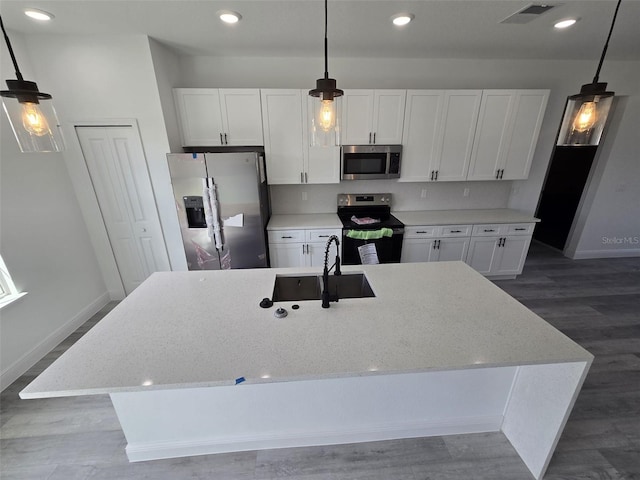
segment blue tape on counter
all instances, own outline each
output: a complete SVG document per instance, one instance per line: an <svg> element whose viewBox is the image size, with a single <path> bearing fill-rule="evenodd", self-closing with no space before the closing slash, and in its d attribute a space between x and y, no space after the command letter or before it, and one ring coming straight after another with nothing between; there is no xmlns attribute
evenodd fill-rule
<svg viewBox="0 0 640 480"><path fill-rule="evenodd" d="M193 160L194 159L198 158L197 157L197 153L192 153Z"/></svg>
<svg viewBox="0 0 640 480"><path fill-rule="evenodd" d="M245 381L245 378L244 377L240 377L235 380L235 384L237 385Z"/></svg>

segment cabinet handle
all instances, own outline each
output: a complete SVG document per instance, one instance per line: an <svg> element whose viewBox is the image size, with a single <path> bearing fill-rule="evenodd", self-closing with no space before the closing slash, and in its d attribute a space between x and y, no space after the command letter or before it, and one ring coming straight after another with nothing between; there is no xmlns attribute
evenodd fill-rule
<svg viewBox="0 0 640 480"><path fill-rule="evenodd" d="M528 229L525 228L515 228L515 231L524 231Z"/></svg>
<svg viewBox="0 0 640 480"><path fill-rule="evenodd" d="M461 233L461 230L451 230L450 233Z"/></svg>
<svg viewBox="0 0 640 480"><path fill-rule="evenodd" d="M435 172L435 179L437 182L438 178L438 174L439 172L437 169Z"/></svg>
<svg viewBox="0 0 640 480"><path fill-rule="evenodd" d="M496 173L495 178L498 179L499 179L500 170L498 170L500 169L496 170Z"/></svg>
<svg viewBox="0 0 640 480"><path fill-rule="evenodd" d="M318 235L318 238L326 238L330 237L330 235Z"/></svg>
<svg viewBox="0 0 640 480"><path fill-rule="evenodd" d="M376 142L376 134L374 131L373 136L373 144L377 143Z"/></svg>
<svg viewBox="0 0 640 480"><path fill-rule="evenodd" d="M223 135L224 134L220 133L220 140L221 144L224 144Z"/></svg>
<svg viewBox="0 0 640 480"><path fill-rule="evenodd" d="M304 172L304 176L305 182L303 183L308 183L308 176L307 172Z"/></svg>
<svg viewBox="0 0 640 480"><path fill-rule="evenodd" d="M228 143L227 136L226 132L224 135L225 142L226 146Z"/></svg>
<svg viewBox="0 0 640 480"><path fill-rule="evenodd" d="M495 232L495 230L493 229L484 229L484 232Z"/></svg>
<svg viewBox="0 0 640 480"><path fill-rule="evenodd" d="M432 169L430 179L431 180L433 181L434 179L434 172Z"/></svg>
<svg viewBox="0 0 640 480"><path fill-rule="evenodd" d="M282 239L291 239L294 237L290 236L281 236Z"/></svg>
<svg viewBox="0 0 640 480"><path fill-rule="evenodd" d="M437 240L437 248L440 249L440 246L441 240Z"/></svg>
<svg viewBox="0 0 640 480"><path fill-rule="evenodd" d="M425 234L428 232L424 231L416 231L416 233L421 234Z"/></svg>
<svg viewBox="0 0 640 480"><path fill-rule="evenodd" d="M305 183L304 182L303 172L300 172L301 183Z"/></svg>
<svg viewBox="0 0 640 480"><path fill-rule="evenodd" d="M500 247L504 247L506 241L506 237L505 239L504 237L500 239L500 242L498 246Z"/></svg>
<svg viewBox="0 0 640 480"><path fill-rule="evenodd" d="M503 178L504 170L505 169L502 169L500 175L500 179L501 179Z"/></svg>
<svg viewBox="0 0 640 480"><path fill-rule="evenodd" d="M434 250L437 249L437 240L434 240L433 244L433 248Z"/></svg>

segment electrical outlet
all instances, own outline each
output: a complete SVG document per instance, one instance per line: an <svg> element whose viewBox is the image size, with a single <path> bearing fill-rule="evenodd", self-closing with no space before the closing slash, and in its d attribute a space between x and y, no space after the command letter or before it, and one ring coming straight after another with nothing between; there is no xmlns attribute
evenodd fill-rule
<svg viewBox="0 0 640 480"><path fill-rule="evenodd" d="M302 201L306 201L308 200L308 196L306 191L302 191Z"/></svg>
<svg viewBox="0 0 640 480"><path fill-rule="evenodd" d="M463 195L463 197L469 197L470 191L470 189L468 188L464 188Z"/></svg>
<svg viewBox="0 0 640 480"><path fill-rule="evenodd" d="M426 198L427 196L427 190L428 189L424 188L421 191L421 198Z"/></svg>

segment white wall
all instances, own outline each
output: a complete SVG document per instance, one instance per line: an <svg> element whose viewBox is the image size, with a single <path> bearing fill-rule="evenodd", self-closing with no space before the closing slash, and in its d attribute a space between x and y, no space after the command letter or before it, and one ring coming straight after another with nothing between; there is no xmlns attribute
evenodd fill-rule
<svg viewBox="0 0 640 480"><path fill-rule="evenodd" d="M108 302L108 295L70 179L62 153L25 154L20 152L6 117L2 111L0 123L0 250L18 290L27 291L28 295L0 310L0 387L5 388ZM50 94L49 85L43 78L41 66L32 69L22 37L14 32L9 33L24 79L36 81L41 89ZM14 69L3 41L0 79L15 78Z"/></svg>
<svg viewBox="0 0 640 480"><path fill-rule="evenodd" d="M550 96L529 178L524 181L507 182L513 189L498 203L503 186L491 181L498 191L476 186L476 182L449 185L419 184L409 187L404 184L388 183L383 190L396 192L396 209L462 208L470 202L457 195L462 184L476 191L472 208L508 207L531 213L535 212L567 96L578 92L581 85L591 81L597 64L593 61L450 59L377 59L331 58L329 68L331 76L337 79L339 88L510 88L551 89ZM634 206L640 190L640 184L631 180L637 179L638 149L633 142L640 120L640 62L607 61L603 65L600 77L617 95L628 96L623 121L610 129L607 139L616 142L611 146L604 145L597 162L605 172L601 181L593 182L589 187L594 198L590 212L581 212L585 228L576 230L578 251L602 250L602 237L616 235L638 235L638 213ZM221 87L312 88L323 71L322 60L305 58L246 58L180 57L182 77L181 87ZM291 206L290 199L301 199L300 186L287 187L272 187L275 213L284 213L292 210L315 211L320 203L324 212L335 199L336 187L324 188L331 200L315 193L319 187L308 187L310 201ZM606 245L609 250L625 250L625 254L634 254L631 244ZM415 195L423 186L430 190L427 201L423 202ZM339 189L354 191L352 187L343 183ZM623 192L612 192L624 183Z"/></svg>
<svg viewBox="0 0 640 480"><path fill-rule="evenodd" d="M162 82L163 92L159 92L151 51L150 40L145 35L104 35L86 36L64 35L34 35L29 37L29 45L34 61L42 65L42 82L46 82L58 101L58 112L64 124L69 126L86 121L103 121L116 124L119 119L135 119L139 128L152 184L172 269L187 269L172 192L166 159L166 155L170 150L161 97L165 98L171 85ZM104 271L109 275L108 282L114 278L114 261L105 239L105 233L99 234L94 220L97 204L85 208L85 215ZM70 131L67 136L76 146L67 153L67 160L72 170L74 183L77 189L86 189L89 184L89 180L74 132ZM165 56L166 63L171 63L171 56Z"/></svg>

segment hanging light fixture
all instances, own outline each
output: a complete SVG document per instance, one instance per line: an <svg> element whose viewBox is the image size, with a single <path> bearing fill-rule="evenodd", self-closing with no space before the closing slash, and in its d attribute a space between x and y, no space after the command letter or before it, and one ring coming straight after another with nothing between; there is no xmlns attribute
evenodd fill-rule
<svg viewBox="0 0 640 480"><path fill-rule="evenodd" d="M567 103L560 130L557 145L564 146L575 146L598 145L603 132L608 114L613 101L614 92L607 90L607 83L599 81L599 74L605 57L620 5L622 0L618 0L608 36L592 83L583 85L579 94L568 97Z"/></svg>
<svg viewBox="0 0 640 480"><path fill-rule="evenodd" d="M328 0L325 0L325 23L324 46L324 53L325 65L324 78L318 79L316 84L316 88L309 91L309 95L318 98L320 102L314 102L314 106L311 125L312 132L311 133L312 145L336 145L338 128L337 111L335 99L343 95L343 91L337 88L336 79L329 78L328 69L328 42L327 38L328 14Z"/></svg>
<svg viewBox="0 0 640 480"><path fill-rule="evenodd" d="M17 79L13 80L6 80L8 90L0 91L4 108L21 151L26 152L58 152L64 150L64 144L57 116L51 102L51 95L39 91L36 83L24 80L19 68L9 39L0 15L0 26L14 66Z"/></svg>

